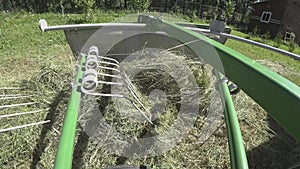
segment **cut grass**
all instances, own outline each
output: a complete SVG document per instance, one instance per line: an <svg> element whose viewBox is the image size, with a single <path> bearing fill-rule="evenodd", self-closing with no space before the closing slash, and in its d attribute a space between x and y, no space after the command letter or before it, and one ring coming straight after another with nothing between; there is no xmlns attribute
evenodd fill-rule
<svg viewBox="0 0 300 169"><path fill-rule="evenodd" d="M20 123L25 123L47 119L51 119L51 123L46 125L33 127L0 134L0 140L2 144L0 148L0 167L5 168L53 168L54 161L57 148L64 115L68 103L69 93L69 84L72 80L72 74L75 63L71 52L62 31L58 31L43 33L38 29L38 19L45 18L51 25L72 23L85 22L84 15L71 14L64 16L57 14L0 13L0 86L17 86L24 85L31 90L26 91L37 95L33 100L39 100L41 108L50 108L47 114L43 113L6 120L1 119L1 123L10 126ZM229 155L226 132L224 122L207 142L201 144L197 142L199 134L199 127L205 119L204 115L198 118L188 137L181 141L173 148L160 156L141 159L128 159L110 154L89 139L78 123L73 164L73 168L99 168L123 164L148 165L154 168L229 168ZM300 160L300 146L275 123L267 115L263 109L244 93L240 92L234 99L247 152L250 168L286 168L293 165ZM259 48L229 40L226 45L252 58L257 60L282 74L299 85L299 81L296 74L300 71L299 62L284 56L275 54ZM126 14L126 12L115 13L109 12L95 13L95 22L110 22L116 17ZM232 33L241 36L246 35L236 31ZM31 109L36 107L28 107Z"/></svg>

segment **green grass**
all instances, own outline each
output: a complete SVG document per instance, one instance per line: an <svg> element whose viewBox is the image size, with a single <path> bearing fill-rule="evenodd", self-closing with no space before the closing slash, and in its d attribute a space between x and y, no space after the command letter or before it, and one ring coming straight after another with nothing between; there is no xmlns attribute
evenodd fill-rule
<svg viewBox="0 0 300 169"><path fill-rule="evenodd" d="M0 134L0 141L2 145L0 149L0 168L27 168L36 166L38 168L52 168L53 166L64 115L68 102L70 92L69 85L73 78L72 73L76 63L62 31L58 31L42 33L38 28L38 21L42 18L46 19L50 25L89 22L110 22L115 18L131 12L112 13L114 12L96 12L92 19L86 21L85 16L77 14L69 14L64 16L57 14L0 13L0 86L18 86L23 85L30 90L20 91L26 93L32 93L37 96L25 101L38 101L40 104L20 109L0 110L0 114L12 113L12 111L27 111L40 108L50 108L49 112L14 118L0 119L0 128L47 119L53 120L49 125L37 126ZM220 127L206 143L198 143L199 132L206 115L200 115L187 138L178 143L175 147L160 156L140 159L127 159L110 154L88 139L86 134L82 130L78 123L75 151L73 164L74 168L100 168L118 164L145 164L155 168L229 168L230 164L225 124L222 121ZM240 93L233 97L240 123L250 168L285 168L295 165L300 159L300 146L273 121L268 117L266 112L256 103L244 93ZM299 85L300 79L297 73L300 72L299 62L284 56L250 45L243 45L228 39L226 45L266 65ZM173 114L167 114L163 118L166 122L173 118ZM244 37L248 35L233 30L233 34ZM133 132L131 126L127 128L120 128L126 132ZM206 85L207 81L200 78L199 83ZM118 126L119 121L112 121L113 124ZM161 79L160 76L153 75L153 78ZM299 47L294 51L299 54ZM0 105L6 103L0 101ZM125 122L120 119L120 123Z"/></svg>
<svg viewBox="0 0 300 169"><path fill-rule="evenodd" d="M268 67L272 70L278 73L300 86L300 61L298 61L294 59L287 56L270 51L253 45L247 44L232 40L228 39L225 45L243 54L252 59L256 60L260 63ZM264 42L269 45L273 46L274 42L270 40L265 40L265 41L258 37L251 37L251 39L256 41L263 42ZM237 36L244 37L244 38L249 37L248 35L233 29L234 30L230 33ZM298 47L292 52L299 55L300 55L300 48ZM288 51L288 46L284 44L280 47L284 50Z"/></svg>

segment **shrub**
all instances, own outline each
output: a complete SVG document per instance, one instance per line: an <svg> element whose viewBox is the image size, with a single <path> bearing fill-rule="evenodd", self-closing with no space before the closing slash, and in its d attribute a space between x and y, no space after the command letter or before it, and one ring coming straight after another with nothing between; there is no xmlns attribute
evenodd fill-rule
<svg viewBox="0 0 300 169"><path fill-rule="evenodd" d="M290 41L289 43L288 41L288 50L291 52L293 52L297 46L297 45L294 41Z"/></svg>
<svg viewBox="0 0 300 169"><path fill-rule="evenodd" d="M282 46L283 42L283 35L282 34L278 34L274 39L274 44L275 42L274 47L280 48Z"/></svg>
<svg viewBox="0 0 300 169"><path fill-rule="evenodd" d="M254 27L252 31L253 35L253 36L257 36L259 31L258 27L256 27L258 26Z"/></svg>
<svg viewBox="0 0 300 169"><path fill-rule="evenodd" d="M261 42L266 44L268 41L269 39L270 41L271 36L269 31L267 32L263 35L262 36Z"/></svg>

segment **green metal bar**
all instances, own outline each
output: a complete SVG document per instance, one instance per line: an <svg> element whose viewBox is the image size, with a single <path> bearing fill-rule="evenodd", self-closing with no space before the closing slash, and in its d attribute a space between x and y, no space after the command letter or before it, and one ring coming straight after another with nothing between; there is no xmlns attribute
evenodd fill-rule
<svg viewBox="0 0 300 169"><path fill-rule="evenodd" d="M198 38L202 40L196 43L187 44L193 51L205 61L210 64L220 72L226 75L229 79L235 83L245 92L266 110L273 119L274 119L290 133L296 140L300 141L300 127L299 123L300 115L300 87L283 77L234 50L219 43L213 40L207 40L207 38L200 34L184 28L175 24L157 19L150 18L148 24L150 29L164 31L170 36L182 41L183 43L193 41ZM210 57L212 53L206 49L211 48L212 47L215 49L220 57L222 67L216 57ZM223 65L224 71L222 68Z"/></svg>
<svg viewBox="0 0 300 169"><path fill-rule="evenodd" d="M222 82L222 79L225 77L220 73L216 71L215 72L218 82L218 86L222 100L223 106L225 109L224 113L227 131L229 147L231 164L231 168L234 169L248 169L248 164L246 155L243 143L242 136L240 129L238 120L237 115L235 111L234 105L229 91L226 82Z"/></svg>
<svg viewBox="0 0 300 169"><path fill-rule="evenodd" d="M80 87L80 79L81 79L83 75L83 71L79 67L78 70L75 80L75 84L72 90L66 115L65 115L63 127L57 152L55 161L55 165L54 168L57 169L68 169L72 167L72 161L74 145L76 130L76 126L78 114L79 109L80 105L81 92L77 90L79 85ZM86 59L87 58L83 56L80 61L80 65L84 66L83 65Z"/></svg>
<svg viewBox="0 0 300 169"><path fill-rule="evenodd" d="M210 25L208 24L199 24L184 22L178 22L174 24L179 25L185 27L190 27L202 29L206 29L208 30L210 29ZM232 32L231 31L230 27L226 26L225 28L225 32L228 33Z"/></svg>

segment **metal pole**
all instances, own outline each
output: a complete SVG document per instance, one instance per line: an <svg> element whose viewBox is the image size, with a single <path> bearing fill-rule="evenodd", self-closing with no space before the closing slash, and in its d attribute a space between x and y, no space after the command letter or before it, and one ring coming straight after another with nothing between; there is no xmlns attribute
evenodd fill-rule
<svg viewBox="0 0 300 169"><path fill-rule="evenodd" d="M279 53L293 58L297 60L300 60L300 56L296 54L289 52L286 51L278 48L261 43L251 40L243 38L236 36L221 32L217 32L211 31L207 29L194 28L190 27L184 27L186 28L190 30L191 30L202 33L207 33L216 35L225 37L231 39L239 41L253 45L258 46L265 49L271 50L271 51Z"/></svg>
<svg viewBox="0 0 300 169"><path fill-rule="evenodd" d="M67 112L65 116L63 127L57 152L55 161L55 165L54 168L57 169L70 169L72 166L72 161L74 145L76 129L76 125L77 121L78 113L80 106L81 93L82 92L78 91L78 86L80 86L80 79L82 78L83 74L81 67L78 67L78 70L77 75L75 80L75 84L72 88L72 92L70 98L68 107ZM86 59L86 57L82 56L80 63L81 66L83 66Z"/></svg>
<svg viewBox="0 0 300 169"><path fill-rule="evenodd" d="M218 86L222 100L223 106L225 111L224 112L225 119L228 138L229 147L231 164L231 168L234 169L248 169L248 164L246 155L243 143L242 136L240 129L238 120L229 90L227 85L225 81L221 80L225 77L220 73L216 71L215 72L218 82Z"/></svg>

